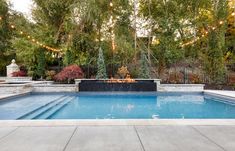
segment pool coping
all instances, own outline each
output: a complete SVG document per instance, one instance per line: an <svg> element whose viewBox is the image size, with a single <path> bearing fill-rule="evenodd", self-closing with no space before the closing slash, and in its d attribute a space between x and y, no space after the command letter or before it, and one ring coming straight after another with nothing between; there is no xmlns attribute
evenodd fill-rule
<svg viewBox="0 0 235 151"><path fill-rule="evenodd" d="M94 119L88 120L90 119L86 119L84 120L0 120L0 127L4 127L5 126L10 127L14 127L21 126L19 127L30 126L34 127L41 126L157 126L178 125L185 126L192 125L203 126L218 126L222 125L227 126L231 126L231 125L235 126L235 119ZM216 97L220 97L228 99L231 99L235 101L235 94L229 95L220 94L224 91L222 91L204 90L203 93L206 94L212 95ZM0 98L0 101L8 99L14 97L30 94L30 91L29 93L15 94L8 97ZM230 91L233 92L235 91Z"/></svg>
<svg viewBox="0 0 235 151"><path fill-rule="evenodd" d="M11 94L7 94L3 96L0 95L0 102L3 101L10 99L11 99L23 96L31 94L31 92L25 92L23 93L19 93Z"/></svg>
<svg viewBox="0 0 235 151"><path fill-rule="evenodd" d="M0 127L29 127L46 126L44 127L53 126L175 126L206 126L235 126L235 119L104 119L105 120L101 119L97 120L0 120Z"/></svg>

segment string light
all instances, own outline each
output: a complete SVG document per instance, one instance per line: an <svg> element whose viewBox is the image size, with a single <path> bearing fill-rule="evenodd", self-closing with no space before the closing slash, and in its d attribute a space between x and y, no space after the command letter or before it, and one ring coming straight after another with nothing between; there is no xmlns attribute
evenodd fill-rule
<svg viewBox="0 0 235 151"><path fill-rule="evenodd" d="M28 37L28 40L42 47L47 49L48 50L55 52L59 52L58 53L62 51L62 49L56 49L49 46L47 46L43 44L38 41L37 41L29 35L28 35L22 31L19 31L20 35L24 35L27 39ZM11 29L15 29L16 28L15 25L11 24L10 27ZM4 17L0 16L0 21L4 19L2 18Z"/></svg>
<svg viewBox="0 0 235 151"><path fill-rule="evenodd" d="M110 3L110 7L113 7L113 3L111 1Z"/></svg>
<svg viewBox="0 0 235 151"><path fill-rule="evenodd" d="M200 41L200 37L197 37L197 38L191 41L187 42L183 44L181 44L181 47L184 47L192 44L198 41L199 39ZM210 32L207 31L203 34L202 34L201 38L204 38L205 36L206 35ZM222 25L224 24L224 21L218 21L220 22L217 24ZM210 29L214 30L217 28L214 26ZM234 12L230 15L235 16L235 12Z"/></svg>

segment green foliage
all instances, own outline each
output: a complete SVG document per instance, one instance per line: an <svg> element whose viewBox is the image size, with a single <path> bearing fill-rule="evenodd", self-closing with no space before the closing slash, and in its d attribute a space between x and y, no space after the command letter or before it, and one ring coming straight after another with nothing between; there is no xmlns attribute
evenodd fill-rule
<svg viewBox="0 0 235 151"><path fill-rule="evenodd" d="M105 64L104 60L103 51L101 47L99 49L98 60L97 61L98 71L96 77L96 79L107 79L106 67Z"/></svg>
<svg viewBox="0 0 235 151"><path fill-rule="evenodd" d="M40 78L41 76L41 79L44 77L45 73L46 62L45 61L45 50L42 48L41 47L38 51L37 60L38 64L37 65L37 74Z"/></svg>
<svg viewBox="0 0 235 151"><path fill-rule="evenodd" d="M210 35L209 33L208 45L208 49L206 53L206 57L207 56L205 60L206 63L205 68L207 70L205 70L208 74L211 81L211 83L215 83L217 84L224 83L225 79L225 72L226 74L224 60L225 38L225 25L223 24L215 31L211 31ZM218 0L220 1L214 3L214 11L213 20L216 22L218 22L227 18L227 9L228 11L226 0Z"/></svg>
<svg viewBox="0 0 235 151"><path fill-rule="evenodd" d="M11 59L14 59L14 53L11 49L11 43L10 41L12 37L12 32L9 27L10 25L10 18L9 7L6 1L4 0L0 0L0 14L1 18L0 23L0 76L5 76L6 72L5 70L6 65L7 65L10 63Z"/></svg>
<svg viewBox="0 0 235 151"><path fill-rule="evenodd" d="M151 78L150 77L150 72L148 64L148 61L146 56L144 52L142 50L141 52L141 58L140 63L139 74L138 78L145 79Z"/></svg>
<svg viewBox="0 0 235 151"><path fill-rule="evenodd" d="M67 66L73 64L74 62L74 60L72 52L69 50L67 50L65 54L64 60L64 64Z"/></svg>
<svg viewBox="0 0 235 151"><path fill-rule="evenodd" d="M4 18L0 22L0 73L3 74L6 66L15 55L18 63L26 66L28 73L36 78L44 77L46 70L59 69L62 61L62 66L67 66L73 64L81 65L86 68L88 65L92 67L96 66L96 61L91 61L91 58L98 58L97 63L99 69L97 74L97 78L107 78L106 69L114 71L117 66L127 66L133 76L149 77L148 65L152 67L156 67L160 76L162 75L163 71L175 63L192 58L199 61L213 83L222 82L226 72L225 65L234 63L235 46L234 17L228 17L228 5L226 0L215 0L217 1L206 0L139 0L138 17L137 26L145 28L138 32L137 43L137 50L141 48L148 53L148 59L152 59L151 63L146 61L146 56L142 51L140 57L135 58L139 53L135 49L134 5L132 0L112 0L112 7L109 0L33 0L34 4L32 16L34 22L27 20L22 14L12 11L9 14L9 8L5 0L0 0L0 16ZM55 48L62 49L62 53L54 53L47 51L34 44L26 37L19 34L19 31L23 31L40 42L48 46ZM193 44L183 48L181 44L192 40L204 34L206 30L210 33ZM139 59L144 70L139 72L136 66L136 59ZM13 31L8 27L12 22L18 27ZM142 35L139 37L141 31L150 31L150 35ZM226 24L218 26L219 20L223 20ZM153 36L159 42L151 44ZM209 30L213 26L219 27L213 31ZM115 45L115 50L112 49L112 41ZM230 7L230 14L234 10ZM97 53L96 49L99 49L99 54ZM103 47L103 50L98 48ZM228 24L226 23L227 18Z"/></svg>

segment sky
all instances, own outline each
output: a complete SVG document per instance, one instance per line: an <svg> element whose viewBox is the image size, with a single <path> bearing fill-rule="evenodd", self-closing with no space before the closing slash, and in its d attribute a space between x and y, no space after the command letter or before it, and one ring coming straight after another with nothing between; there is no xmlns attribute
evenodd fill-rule
<svg viewBox="0 0 235 151"><path fill-rule="evenodd" d="M12 5L12 9L17 10L15 11L21 12L30 20L32 20L31 11L31 7L32 9L33 4L32 0L9 0ZM137 35L139 36L143 36L149 33L148 32L147 30L141 30L143 27L139 25L142 25L142 23L138 25L137 28L137 32L138 30ZM141 22L141 20L136 21L139 22Z"/></svg>
<svg viewBox="0 0 235 151"><path fill-rule="evenodd" d="M13 6L13 9L18 11L21 12L28 17L30 17L31 7L33 3L32 0L9 0Z"/></svg>

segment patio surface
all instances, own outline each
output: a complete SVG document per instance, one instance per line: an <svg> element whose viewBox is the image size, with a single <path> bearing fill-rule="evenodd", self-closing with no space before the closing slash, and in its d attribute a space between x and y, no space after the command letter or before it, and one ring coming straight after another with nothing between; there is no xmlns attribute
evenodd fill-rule
<svg viewBox="0 0 235 151"><path fill-rule="evenodd" d="M66 126L44 127L0 127L0 150L3 151L162 151L235 151L235 126Z"/></svg>
<svg viewBox="0 0 235 151"><path fill-rule="evenodd" d="M94 120L87 120L45 121L41 120L33 121L9 121L0 120L0 151L235 151L235 119L222 119L206 120L194 119L188 120L180 119L164 120L160 119L158 120ZM231 91L208 91L205 93L210 93L222 95L233 99L235 93Z"/></svg>
<svg viewBox="0 0 235 151"><path fill-rule="evenodd" d="M207 94L213 95L221 97L229 98L235 100L235 91L231 91L221 90L204 90L204 93Z"/></svg>

